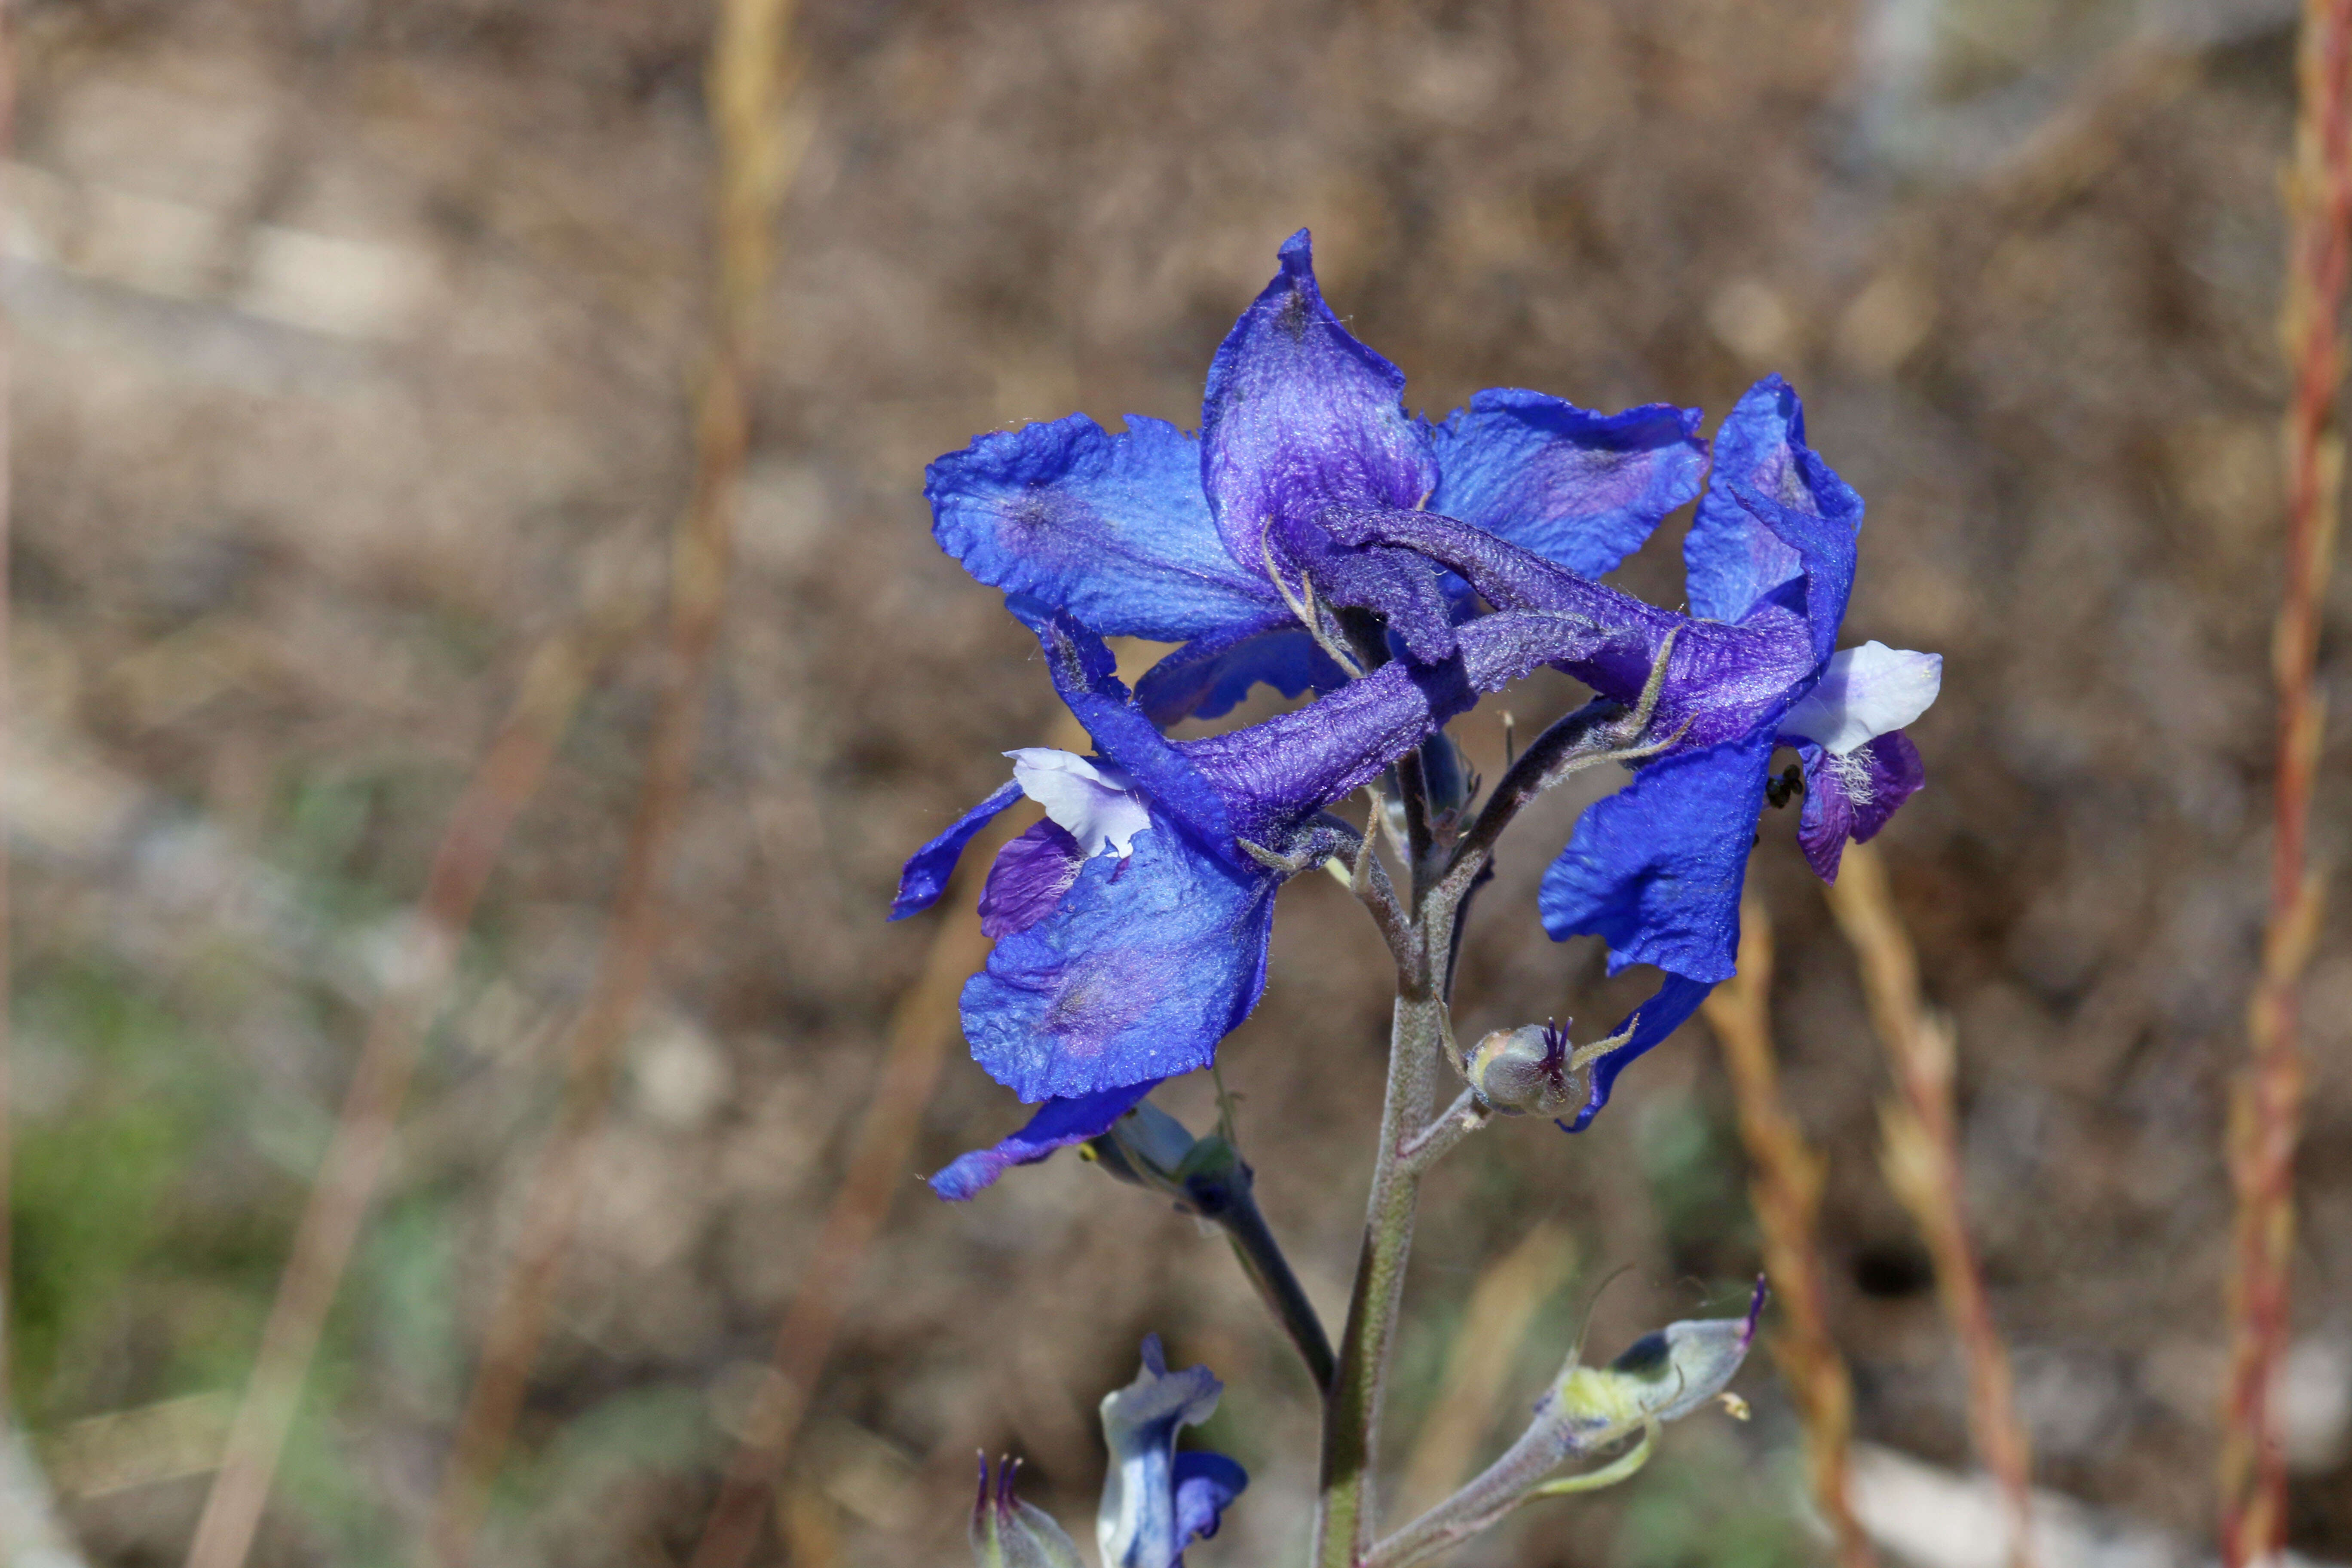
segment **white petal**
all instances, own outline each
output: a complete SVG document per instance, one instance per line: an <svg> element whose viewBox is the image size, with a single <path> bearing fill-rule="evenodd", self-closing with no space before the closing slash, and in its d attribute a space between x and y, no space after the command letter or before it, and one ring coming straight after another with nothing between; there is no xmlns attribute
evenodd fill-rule
<svg viewBox="0 0 2352 1568"><path fill-rule="evenodd" d="M1833 654L1820 683L1784 717L1779 734L1784 739L1811 741L1835 754L1845 754L1877 736L1914 722L1935 700L1940 686L1941 655L1893 649L1874 641Z"/></svg>
<svg viewBox="0 0 2352 1568"><path fill-rule="evenodd" d="M1130 854L1133 836L1151 826L1148 810L1133 788L1133 781L1119 769L1058 750L1032 747L1003 753L1014 761L1014 776L1025 795L1043 805L1048 817L1071 834L1089 858L1110 847L1123 858Z"/></svg>

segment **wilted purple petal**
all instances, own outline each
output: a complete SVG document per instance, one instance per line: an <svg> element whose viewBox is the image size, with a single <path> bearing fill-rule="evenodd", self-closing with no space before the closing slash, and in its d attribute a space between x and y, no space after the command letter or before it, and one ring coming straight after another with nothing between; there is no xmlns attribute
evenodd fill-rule
<svg viewBox="0 0 2352 1568"><path fill-rule="evenodd" d="M1824 881L1834 881L1846 841L1868 842L1924 783L1924 763L1916 747L1899 729L1881 735L1841 756L1811 744L1799 748L1805 770L1805 803L1799 826L1799 841L1809 863Z"/></svg>
<svg viewBox="0 0 2352 1568"><path fill-rule="evenodd" d="M1250 565L1265 560L1268 522L1307 524L1331 505L1411 508L1426 497L1438 477L1426 436L1401 407L1403 376L1394 366L1349 335L1324 302L1313 273L1309 237L1303 228L1280 248L1281 270L1244 314L1216 353L1208 375L1202 418L1203 482L1218 528L1234 560Z"/></svg>
<svg viewBox="0 0 2352 1568"><path fill-rule="evenodd" d="M1048 914L1076 879L1087 858L1076 839L1059 825L1048 820L1037 823L1005 845L992 866L978 908L984 936L997 941L1028 928Z"/></svg>

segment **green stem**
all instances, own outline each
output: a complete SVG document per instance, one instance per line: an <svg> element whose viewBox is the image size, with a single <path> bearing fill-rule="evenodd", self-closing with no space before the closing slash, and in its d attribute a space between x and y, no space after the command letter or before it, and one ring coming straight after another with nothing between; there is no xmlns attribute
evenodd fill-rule
<svg viewBox="0 0 2352 1568"><path fill-rule="evenodd" d="M1393 1015L1388 1084L1361 1251L1339 1357L1338 1379L1326 1407L1314 1562L1318 1568L1352 1568L1369 1548L1376 1521L1373 1483L1384 1375L1396 1329L1418 1195L1420 1172L1402 1159L1403 1147L1431 1119L1444 1028L1443 1002L1433 994L1424 945L1412 973L1402 973Z"/></svg>

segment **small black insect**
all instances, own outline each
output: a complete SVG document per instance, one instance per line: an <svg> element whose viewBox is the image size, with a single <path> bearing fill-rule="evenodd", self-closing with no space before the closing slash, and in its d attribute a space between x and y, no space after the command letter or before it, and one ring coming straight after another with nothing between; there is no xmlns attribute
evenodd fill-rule
<svg viewBox="0 0 2352 1568"><path fill-rule="evenodd" d="M1792 797L1802 795L1804 789L1801 766L1791 763L1779 776L1768 780L1766 792L1769 804L1775 809L1785 807Z"/></svg>

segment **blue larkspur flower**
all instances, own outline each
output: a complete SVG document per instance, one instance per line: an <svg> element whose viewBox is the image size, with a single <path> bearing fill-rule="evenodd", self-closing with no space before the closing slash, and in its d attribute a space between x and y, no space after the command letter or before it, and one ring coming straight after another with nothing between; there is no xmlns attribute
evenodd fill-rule
<svg viewBox="0 0 2352 1568"><path fill-rule="evenodd" d="M1625 1066L1668 1036L1735 967L1740 893L1776 748L1793 745L1803 761L1807 795L1799 839L1816 871L1832 880L1845 842L1869 839L1924 780L1918 754L1902 730L1935 700L1941 658L1868 645L1841 652L1834 645L1852 587L1862 500L1805 443L1800 401L1781 379L1770 376L1745 395L1717 437L1713 468L1685 548L1690 616L1658 610L1466 522L1427 510L1352 512L1334 521L1342 537L1416 551L1460 574L1490 605L1562 616L1564 656L1551 661L1612 699L1633 701L1657 657L1669 658L1651 733L1673 740L1624 789L1588 807L1542 883L1539 909L1555 940L1596 933L1608 943L1610 973L1643 963L1665 972L1661 990L1626 1023L1627 1043L1596 1061L1576 1130L1590 1123ZM1593 651L1566 652L1578 619L1610 630Z"/></svg>
<svg viewBox="0 0 2352 1568"><path fill-rule="evenodd" d="M1160 1080L1209 1065L1219 1043L1254 1007L1263 989L1275 894L1283 880L1347 841L1348 830L1321 814L1476 700L1561 650L1559 626L1552 616L1491 615L1465 626L1458 656L1437 667L1393 662L1299 710L1220 735L1169 742L1118 680L1103 641L1065 615L1016 600L1038 636L1057 689L1097 747L1092 757L1036 748L1013 753L1015 777L908 859L893 917L913 914L937 900L962 850L984 822L1026 795L1048 815L999 852L980 900L984 930L997 944L961 996L962 1025L976 1061L1025 1101L1046 1102L1026 1126L996 1146L964 1155L931 1179L941 1196L968 1198L1008 1168L1100 1133Z"/></svg>
<svg viewBox="0 0 2352 1568"><path fill-rule="evenodd" d="M1097 1516L1097 1542L1105 1568L1178 1568L1191 1542L1215 1535L1223 1512L1247 1486L1247 1474L1236 1461L1213 1451L1176 1449L1181 1428L1203 1423L1214 1413L1223 1384L1203 1365L1171 1374L1157 1334L1143 1340L1140 1369L1135 1381L1104 1397L1099 1413L1110 1458Z"/></svg>
<svg viewBox="0 0 2352 1568"><path fill-rule="evenodd" d="M1336 689L1347 677L1299 620L1303 605L1377 610L1408 657L1428 663L1451 656L1466 604L1458 584L1412 551L1339 540L1326 524L1332 513L1430 506L1591 576L1608 572L1696 490L1706 455L1695 412L1660 404L1603 416L1534 391L1483 391L1443 425L1430 425L1403 410L1402 373L1348 332L1320 296L1304 229L1281 247L1279 271L1220 345L1208 375L1200 436L1134 415L1116 435L1082 415L986 436L930 465L926 484L939 542L980 581L1043 603L1102 636L1129 635L1183 645L1138 681L1137 700L1158 722L1223 714L1261 680L1289 695Z"/></svg>

